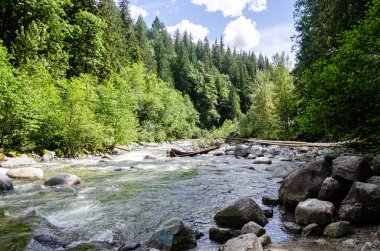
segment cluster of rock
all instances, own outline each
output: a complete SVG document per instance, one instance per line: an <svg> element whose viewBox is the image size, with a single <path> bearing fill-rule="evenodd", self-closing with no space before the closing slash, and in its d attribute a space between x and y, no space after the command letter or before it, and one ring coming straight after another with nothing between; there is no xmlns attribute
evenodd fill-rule
<svg viewBox="0 0 380 251"><path fill-rule="evenodd" d="M322 234L332 238L338 238L351 232L351 223L376 223L380 222L380 176L375 176L380 174L380 156L375 157L372 163L372 168L367 160L363 156L343 155L335 159L330 157L326 157L322 160L310 163L305 167L294 172L284 179L279 190L279 197L281 205L291 212L295 212L295 220L298 225L290 222L284 223L285 227L296 232L302 231L303 236L320 235Z"/></svg>

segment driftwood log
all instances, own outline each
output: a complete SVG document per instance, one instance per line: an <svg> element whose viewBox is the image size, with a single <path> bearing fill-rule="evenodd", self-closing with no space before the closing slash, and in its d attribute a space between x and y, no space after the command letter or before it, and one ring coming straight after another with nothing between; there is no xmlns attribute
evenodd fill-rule
<svg viewBox="0 0 380 251"><path fill-rule="evenodd" d="M365 140L356 139L347 141L337 142L332 142L322 143L318 142L314 143L299 141L287 141L267 140L249 139L239 138L234 139L242 143L250 143L264 145L277 145L281 146L298 147L327 147L325 148L334 147L347 147L354 146L365 141Z"/></svg>
<svg viewBox="0 0 380 251"><path fill-rule="evenodd" d="M169 152L169 156L172 157L193 157L199 154L206 154L211 151L218 149L221 146L215 146L217 147L213 147L192 152L183 152L176 149L171 149Z"/></svg>

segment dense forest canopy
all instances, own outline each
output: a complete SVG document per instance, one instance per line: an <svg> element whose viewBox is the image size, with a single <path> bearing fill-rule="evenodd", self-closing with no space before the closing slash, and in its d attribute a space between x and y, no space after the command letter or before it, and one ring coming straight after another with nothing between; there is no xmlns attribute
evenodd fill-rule
<svg viewBox="0 0 380 251"><path fill-rule="evenodd" d="M127 0L121 0L118 7L113 0L3 0L0 4L0 148L24 151L40 151L44 149L54 149L63 155L74 155L84 150L93 151L109 149L118 144L127 144L136 140L157 141L200 136L206 131L221 127L238 130L241 135L267 138L325 140L336 140L360 137L379 139L379 33L379 0L343 1L316 1L298 0L295 7L297 62L293 75L289 70L289 62L285 53L278 53L270 59L266 55L237 50L226 45L222 37L214 41L204 40L194 41L191 34L176 32L172 37L157 16L150 28L141 16L132 21Z"/></svg>

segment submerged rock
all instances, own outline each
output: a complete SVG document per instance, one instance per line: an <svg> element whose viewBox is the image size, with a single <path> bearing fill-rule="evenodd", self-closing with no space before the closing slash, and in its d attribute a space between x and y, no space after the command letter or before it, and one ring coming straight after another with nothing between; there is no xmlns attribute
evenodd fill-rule
<svg viewBox="0 0 380 251"><path fill-rule="evenodd" d="M239 231L234 230L227 228L221 228L213 227L209 229L209 239L219 243L224 243L230 239L231 239L240 235Z"/></svg>
<svg viewBox="0 0 380 251"><path fill-rule="evenodd" d="M231 239L224 244L219 250L222 251L262 251L263 249L262 245L258 237L254 234L245 234L238 237Z"/></svg>
<svg viewBox="0 0 380 251"><path fill-rule="evenodd" d="M379 222L380 220L380 186L373 184L359 182L355 182L352 186L350 191L342 203L339 211L339 215L340 219L349 221L354 223Z"/></svg>
<svg viewBox="0 0 380 251"><path fill-rule="evenodd" d="M262 226L265 226L268 222L268 221L259 205L253 200L247 197L243 197L232 202L217 212L214 218L217 224L224 227L239 228L243 227L247 222L253 221L257 223Z"/></svg>
<svg viewBox="0 0 380 251"><path fill-rule="evenodd" d="M7 172L7 176L11 178L24 179L30 179L32 180L43 179L43 170L39 168L25 167L27 168L20 168L12 169Z"/></svg>
<svg viewBox="0 0 380 251"><path fill-rule="evenodd" d="M197 245L195 234L192 230L185 226L183 222L178 218L172 218L165 222L155 231L146 244L147 247L154 248L161 250L185 250L193 248Z"/></svg>
<svg viewBox="0 0 380 251"><path fill-rule="evenodd" d="M330 202L317 200L318 199L309 199L299 203L295 211L295 217L296 223L303 225L307 225L313 223L321 225L325 225L331 223L332 219L335 209L334 205Z"/></svg>
<svg viewBox="0 0 380 251"><path fill-rule="evenodd" d="M351 224L347 221L338 221L340 222L335 222L330 224L326 226L323 232L323 235L332 238L338 238L346 235L350 233L351 231Z"/></svg>
<svg viewBox="0 0 380 251"><path fill-rule="evenodd" d="M7 176L3 174L0 174L0 194L12 191L13 190L14 190L13 184L11 179Z"/></svg>
<svg viewBox="0 0 380 251"><path fill-rule="evenodd" d="M38 233L33 235L25 250L26 251L63 251L66 245L64 240L52 234L46 233Z"/></svg>
<svg viewBox="0 0 380 251"><path fill-rule="evenodd" d="M4 162L0 163L0 167L11 167L23 165L31 165L36 163L34 159L24 154L19 157L14 158L10 158Z"/></svg>
<svg viewBox="0 0 380 251"><path fill-rule="evenodd" d="M279 195L280 203L285 206L286 209L293 211L296 207L298 203L303 201L309 198L316 198L323 182L331 173L331 166L332 162L331 158L327 157L322 161L311 162L308 166L293 173L284 179L279 190Z"/></svg>
<svg viewBox="0 0 380 251"><path fill-rule="evenodd" d="M60 186L58 185L71 186L78 185L81 183L81 179L77 176L72 174L63 173L60 173L56 174L47 179L44 183L47 186Z"/></svg>

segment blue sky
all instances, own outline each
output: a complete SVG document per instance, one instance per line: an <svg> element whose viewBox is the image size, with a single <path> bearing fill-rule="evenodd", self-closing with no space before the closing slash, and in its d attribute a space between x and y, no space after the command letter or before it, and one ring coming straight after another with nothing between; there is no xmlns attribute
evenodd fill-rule
<svg viewBox="0 0 380 251"><path fill-rule="evenodd" d="M295 34L293 23L293 13L295 0L158 0L154 1L144 0L131 0L130 5L131 11L134 18L142 14L149 27L157 15L165 24L169 32L174 32L177 28L181 31L188 30L195 39L203 39L206 35L211 42L223 35L226 43L233 47L240 49L254 51L257 55L261 52L270 57L276 52L286 51L293 62L294 58L291 52L292 43L290 37Z"/></svg>

